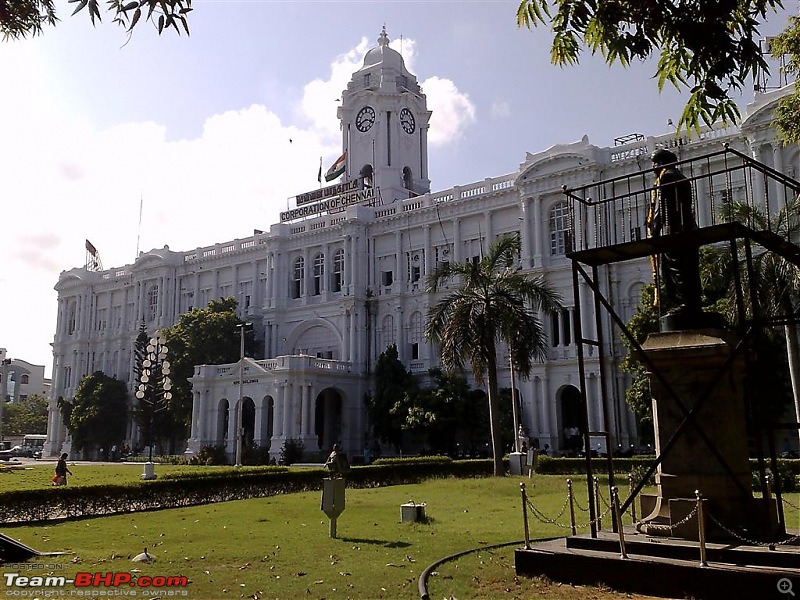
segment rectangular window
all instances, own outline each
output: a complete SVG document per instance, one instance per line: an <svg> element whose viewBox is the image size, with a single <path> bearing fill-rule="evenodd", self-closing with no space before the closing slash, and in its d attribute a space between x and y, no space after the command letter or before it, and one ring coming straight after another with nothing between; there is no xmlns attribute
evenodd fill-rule
<svg viewBox="0 0 800 600"><path fill-rule="evenodd" d="M411 270L411 278L412 282L416 282L420 280L421 276L421 268L417 266L413 266Z"/></svg>
<svg viewBox="0 0 800 600"><path fill-rule="evenodd" d="M563 342L565 346L571 344L571 311L568 309L564 309L562 312L562 322L563 338Z"/></svg>
<svg viewBox="0 0 800 600"><path fill-rule="evenodd" d="M412 343L411 346L411 358L414 359L419 359L419 343Z"/></svg>
<svg viewBox="0 0 800 600"><path fill-rule="evenodd" d="M393 271L383 271L382 274L381 281L383 286L391 286L393 283Z"/></svg>
<svg viewBox="0 0 800 600"><path fill-rule="evenodd" d="M551 346L556 347L560 345L560 341L559 312L551 313Z"/></svg>

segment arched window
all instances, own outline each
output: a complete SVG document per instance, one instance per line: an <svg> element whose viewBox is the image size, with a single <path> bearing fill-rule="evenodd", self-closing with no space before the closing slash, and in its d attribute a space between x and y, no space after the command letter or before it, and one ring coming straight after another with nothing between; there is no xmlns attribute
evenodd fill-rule
<svg viewBox="0 0 800 600"><path fill-rule="evenodd" d="M363 186L366 188L373 188L373 168L371 164L366 164L360 169L359 176L363 178Z"/></svg>
<svg viewBox="0 0 800 600"><path fill-rule="evenodd" d="M381 337L379 349L380 348L384 350L392 345L396 345L396 334L395 330L394 319L392 315L386 315L382 321L382 326L380 331Z"/></svg>
<svg viewBox="0 0 800 600"><path fill-rule="evenodd" d="M562 255L566 253L567 240L569 221L569 211L567 203L563 201L556 204L551 208L549 218L549 223L551 247L550 252L551 256Z"/></svg>
<svg viewBox="0 0 800 600"><path fill-rule="evenodd" d="M324 271L324 255L320 253L314 257L313 272L313 295L320 295L322 290Z"/></svg>
<svg viewBox="0 0 800 600"><path fill-rule="evenodd" d="M304 285L305 269L303 257L298 257L294 262L291 285L291 297L295 299L299 298L304 292Z"/></svg>
<svg viewBox="0 0 800 600"><path fill-rule="evenodd" d="M73 302L71 302L68 307L67 330L68 335L72 335L75 331L76 325L76 304Z"/></svg>
<svg viewBox="0 0 800 600"><path fill-rule="evenodd" d="M403 172L403 185L405 189L411 190L413 181L412 172L409 167L404 167Z"/></svg>
<svg viewBox="0 0 800 600"><path fill-rule="evenodd" d="M344 267L344 253L343 249L337 249L334 253L333 258L332 283L331 288L333 292L338 292L342 291Z"/></svg>
<svg viewBox="0 0 800 600"><path fill-rule="evenodd" d="M420 358L420 349L423 339L423 319L422 315L418 310L412 314L410 324L409 338L411 350L411 359L415 360Z"/></svg>
<svg viewBox="0 0 800 600"><path fill-rule="evenodd" d="M148 291L148 322L151 322L155 320L158 314L158 304L159 288L157 284L153 284Z"/></svg>
<svg viewBox="0 0 800 600"><path fill-rule="evenodd" d="M27 374L23 374L22 376L21 374L20 383L23 384L28 384L29 382L29 375Z"/></svg>

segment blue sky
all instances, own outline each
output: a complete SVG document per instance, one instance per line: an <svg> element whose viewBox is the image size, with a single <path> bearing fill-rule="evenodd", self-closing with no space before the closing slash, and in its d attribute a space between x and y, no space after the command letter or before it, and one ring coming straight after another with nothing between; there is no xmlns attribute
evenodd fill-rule
<svg viewBox="0 0 800 600"><path fill-rule="evenodd" d="M94 30L85 14L69 17L73 5L58 1L61 22L36 39L0 43L0 133L0 166L4 239L0 273L0 344L13 357L51 368L51 347L56 321L56 284L60 272L84 265L84 238L95 244L106 269L133 263L137 252L166 246L183 251L251 235L254 228L268 230L292 195L314 189L321 155L326 169L342 152L336 110L342 90L385 24L388 35L422 85L432 111L429 168L434 191L514 172L527 153L587 137L598 146L611 146L615 137L631 133L658 134L669 131L668 120L678 121L685 99L672 89L657 93L653 63L609 68L599 58L585 55L580 66L560 69L549 63L550 36L545 28L532 31L515 27L516 1L283 1L197 0L190 18L191 36L157 35L149 24L141 23L130 39L108 19ZM785 13L762 27L765 36L782 29ZM797 13L798 1L785 2L788 13ZM750 89L741 98L742 106L753 98Z"/></svg>

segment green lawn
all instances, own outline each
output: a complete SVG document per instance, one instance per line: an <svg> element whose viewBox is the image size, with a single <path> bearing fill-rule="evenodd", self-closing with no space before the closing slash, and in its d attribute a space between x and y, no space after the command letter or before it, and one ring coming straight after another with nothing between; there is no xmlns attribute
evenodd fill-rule
<svg viewBox="0 0 800 600"><path fill-rule="evenodd" d="M108 484L116 484L141 481L140 477L144 468L143 464L104 464L82 463L75 464L68 461L68 466L73 475L67 477L69 486L78 487ZM0 491L31 489L40 489L51 485L51 479L54 474L55 462L38 462L26 464L22 467L9 467L4 463L0 463ZM170 473L210 471L222 469L228 469L233 467L208 467L159 464L155 469L158 476Z"/></svg>
<svg viewBox="0 0 800 600"><path fill-rule="evenodd" d="M417 583L421 571L436 560L463 550L523 539L523 530L519 482L524 480L537 508L554 518L565 504L564 476L536 476L532 479L511 477L462 480L433 480L417 485L347 490L347 507L338 524L338 539L330 539L328 519L320 510L320 492L305 493L179 509L75 521L55 525L4 527L3 532L43 552L68 551L68 555L46 559L62 567L51 570L53 575L73 576L78 572L129 572L141 568L139 575L186 576L190 581L187 597L195 600L285 598L418 598ZM573 588L535 579L516 579L513 567L513 547L498 549L486 549L441 566L431 578L429 588L433 599L512 598L539 599L595 598L606 600L637 597L596 588ZM70 485L103 477L103 468L113 481L138 479L142 466L77 466ZM33 471L0 474L2 490L12 478L15 485L39 485L50 470L39 464ZM410 500L427 503L428 523L400 523L400 505ZM564 536L564 529L531 518L532 537ZM151 564L132 563L129 559L146 548L157 559ZM576 478L576 493L585 507L585 486ZM558 521L568 524L568 511ZM46 576L46 570L26 573ZM578 519L585 522L587 516L579 511ZM799 520L796 511L788 519ZM796 493L791 502L799 504Z"/></svg>

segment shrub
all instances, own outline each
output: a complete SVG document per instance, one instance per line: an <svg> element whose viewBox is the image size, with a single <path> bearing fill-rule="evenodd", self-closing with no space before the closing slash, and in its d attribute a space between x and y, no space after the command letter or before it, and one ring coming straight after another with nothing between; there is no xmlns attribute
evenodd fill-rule
<svg viewBox="0 0 800 600"><path fill-rule="evenodd" d="M206 446L201 449L195 458L196 460L196 464L205 465L223 465L228 464L227 454L224 446L219 445L217 446Z"/></svg>
<svg viewBox="0 0 800 600"><path fill-rule="evenodd" d="M280 464L288 466L302 460L304 451L305 449L303 441L299 439L290 438L285 440L280 452Z"/></svg>
<svg viewBox="0 0 800 600"><path fill-rule="evenodd" d="M794 472L793 465L789 464L785 461L779 461L777 470L780 481L780 485L782 493L789 493L798 491L797 479ZM756 467L751 472L752 477L751 482L752 488L757 490L761 488L761 483L760 474ZM775 490L775 478L771 468L767 468L766 471L772 483L772 489Z"/></svg>
<svg viewBox="0 0 800 600"><path fill-rule="evenodd" d="M378 458L371 463L375 465L426 464L434 464L451 463L453 462L452 458L445 456L430 455L430 456L406 457Z"/></svg>
<svg viewBox="0 0 800 600"><path fill-rule="evenodd" d="M269 445L262 447L256 444L255 444L253 446L244 448L242 454L242 464L247 465L267 465L275 463L270 458Z"/></svg>

